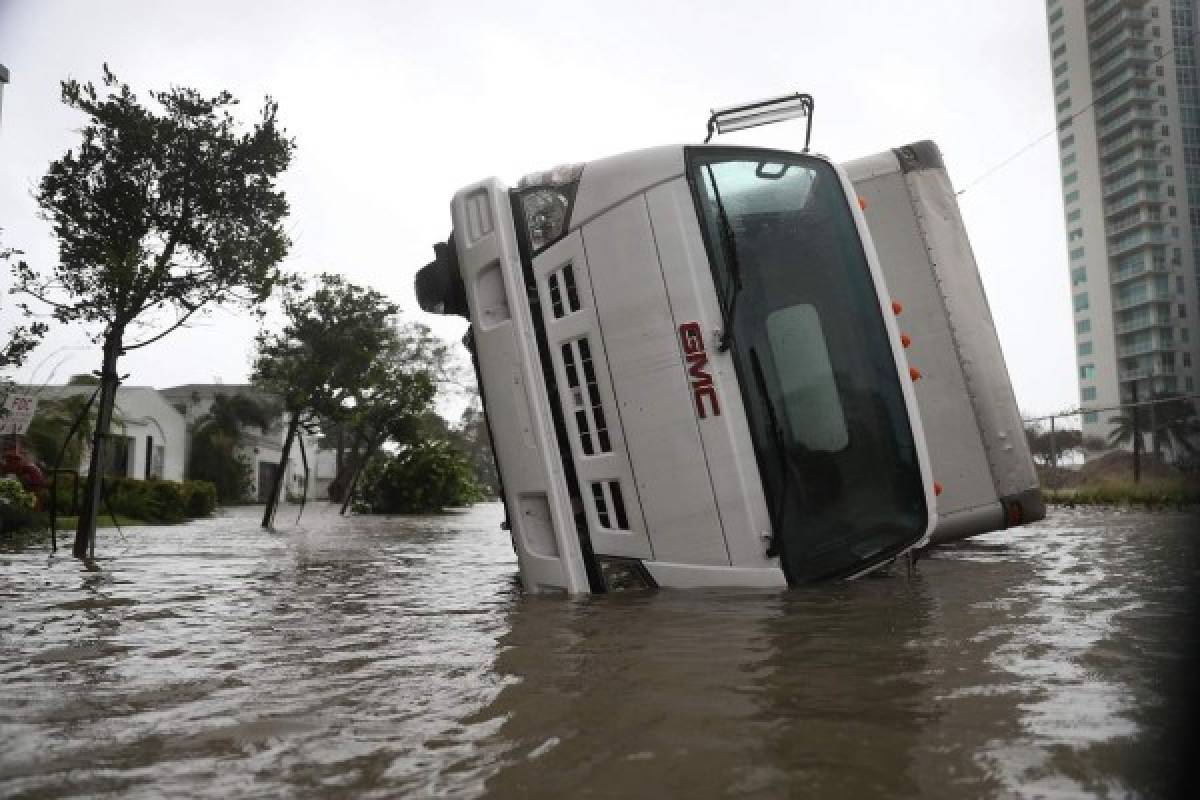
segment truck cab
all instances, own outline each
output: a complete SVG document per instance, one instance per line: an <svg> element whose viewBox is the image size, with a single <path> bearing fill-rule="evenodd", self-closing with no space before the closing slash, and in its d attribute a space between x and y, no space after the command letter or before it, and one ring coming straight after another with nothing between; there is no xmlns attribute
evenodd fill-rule
<svg viewBox="0 0 1200 800"><path fill-rule="evenodd" d="M425 308L470 318L470 340L502 481L505 505L524 584L531 591L601 592L630 587L792 586L863 574L926 542L936 519L934 484L912 383L893 309L856 193L844 172L827 158L805 152L705 144L657 147L529 175L512 188L493 178L464 187L452 201L453 235L417 278L418 299Z"/></svg>

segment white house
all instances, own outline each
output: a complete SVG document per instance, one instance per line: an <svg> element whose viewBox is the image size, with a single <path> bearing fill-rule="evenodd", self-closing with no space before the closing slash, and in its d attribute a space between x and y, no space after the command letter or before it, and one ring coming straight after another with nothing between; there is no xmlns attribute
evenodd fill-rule
<svg viewBox="0 0 1200 800"><path fill-rule="evenodd" d="M253 496L260 502L265 502L281 459L283 441L286 434L286 415L280 413L272 424L265 430L255 426L243 426L238 451L252 467ZM159 390L162 394L185 419L189 431L211 408L217 395L244 395L268 406L278 406L278 399L249 384L186 384ZM290 452L285 475L285 487L288 494L299 497L304 491L304 468L298 440ZM309 465L308 500L317 499L320 492L318 481L316 437L307 435L301 431L297 438L303 441ZM327 487L328 479L322 482Z"/></svg>
<svg viewBox="0 0 1200 800"><path fill-rule="evenodd" d="M116 394L111 444L108 449L106 474L140 479L159 478L178 481L183 480L186 460L187 426L183 416L153 387L120 386ZM54 398L82 395L89 396L98 388L93 385L24 387L23 391L37 395L42 403ZM85 452L83 463L69 466L86 471L88 457Z"/></svg>

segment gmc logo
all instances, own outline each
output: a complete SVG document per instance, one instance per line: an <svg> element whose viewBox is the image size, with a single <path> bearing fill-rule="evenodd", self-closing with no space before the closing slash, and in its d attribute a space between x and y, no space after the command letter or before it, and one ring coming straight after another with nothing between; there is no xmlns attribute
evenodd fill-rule
<svg viewBox="0 0 1200 800"><path fill-rule="evenodd" d="M693 396L697 417L704 419L711 415L715 417L721 415L718 396L710 374L705 369L708 363L708 357L706 353L700 326L696 321L681 324L679 329L682 348L687 365L689 383Z"/></svg>

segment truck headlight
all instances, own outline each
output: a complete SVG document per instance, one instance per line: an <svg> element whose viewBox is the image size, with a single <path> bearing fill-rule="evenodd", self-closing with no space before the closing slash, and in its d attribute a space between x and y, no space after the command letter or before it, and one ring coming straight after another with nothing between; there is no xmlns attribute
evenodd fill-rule
<svg viewBox="0 0 1200 800"><path fill-rule="evenodd" d="M576 189L583 169L583 164L560 165L551 170L530 174L519 180L517 190L526 233L531 251L537 253L566 234Z"/></svg>
<svg viewBox="0 0 1200 800"><path fill-rule="evenodd" d="M633 590L644 590L657 588L657 584L639 560L635 559L597 556L597 560L606 589L610 592L615 592Z"/></svg>

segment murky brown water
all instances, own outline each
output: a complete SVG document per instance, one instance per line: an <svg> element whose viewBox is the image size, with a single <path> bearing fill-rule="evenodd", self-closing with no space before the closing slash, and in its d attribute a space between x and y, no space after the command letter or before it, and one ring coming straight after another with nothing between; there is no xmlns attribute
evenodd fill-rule
<svg viewBox="0 0 1200 800"><path fill-rule="evenodd" d="M339 520L328 513L307 513L301 527L276 535L260 532L253 511L179 527L102 532L97 572L38 544L0 546L0 796L171 796L822 797L1160 796L1178 765L1172 721L1181 688L1196 680L1184 646L1196 609L1186 587L1198 576L1196 518L1180 515L1056 511L1047 523L943 550L908 573L797 592L668 592L571 600L522 596L498 506L480 506L467 514L432 518Z"/></svg>

